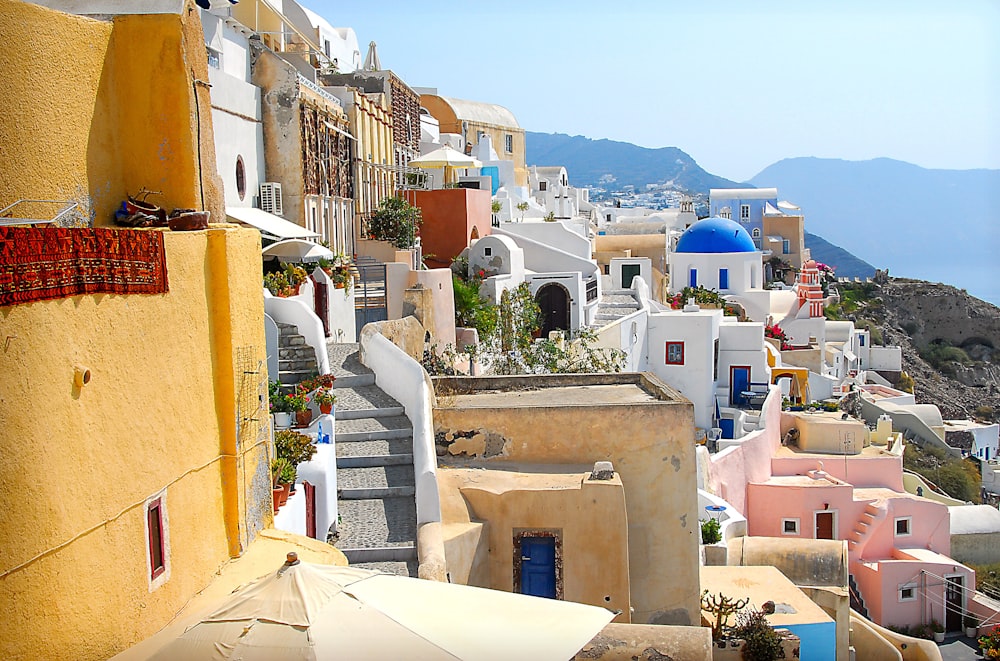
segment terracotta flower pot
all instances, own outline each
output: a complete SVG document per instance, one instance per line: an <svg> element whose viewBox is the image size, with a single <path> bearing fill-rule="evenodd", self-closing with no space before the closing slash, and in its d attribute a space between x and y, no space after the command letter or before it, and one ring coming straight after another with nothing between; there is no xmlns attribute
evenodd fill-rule
<svg viewBox="0 0 1000 661"><path fill-rule="evenodd" d="M295 413L296 419L296 426L301 428L302 427L307 427L310 423L312 419L312 412L308 409L304 411L298 411Z"/></svg>
<svg viewBox="0 0 1000 661"><path fill-rule="evenodd" d="M291 492L291 485L286 483L282 483L281 486L280 506L282 506L286 503Z"/></svg>
<svg viewBox="0 0 1000 661"><path fill-rule="evenodd" d="M333 404L320 404L319 407L322 414L328 415L332 413L333 408Z"/></svg>
<svg viewBox="0 0 1000 661"><path fill-rule="evenodd" d="M281 503L281 496L284 490L279 486L272 486L273 509L273 513L277 513L280 507Z"/></svg>

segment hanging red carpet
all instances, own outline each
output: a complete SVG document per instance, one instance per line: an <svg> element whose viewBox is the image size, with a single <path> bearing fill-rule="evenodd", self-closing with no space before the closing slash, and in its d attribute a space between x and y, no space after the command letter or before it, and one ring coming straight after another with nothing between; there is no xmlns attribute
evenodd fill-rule
<svg viewBox="0 0 1000 661"><path fill-rule="evenodd" d="M162 233L158 231L125 230L104 228L0 227L0 307L43 300L98 293L125 294L158 294L168 292L166 260Z"/></svg>

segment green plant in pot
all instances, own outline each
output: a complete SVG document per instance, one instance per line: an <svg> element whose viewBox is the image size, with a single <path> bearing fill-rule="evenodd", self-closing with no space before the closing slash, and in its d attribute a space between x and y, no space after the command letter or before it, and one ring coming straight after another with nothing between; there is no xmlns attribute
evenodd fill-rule
<svg viewBox="0 0 1000 661"><path fill-rule="evenodd" d="M305 427L310 423L312 415L308 407L309 401L308 392L297 388L294 393L285 396L286 403L290 411L295 414L297 427Z"/></svg>
<svg viewBox="0 0 1000 661"><path fill-rule="evenodd" d="M284 457L278 457L273 460L271 465L273 506L275 513L287 501L291 488L295 481L296 475L296 469L294 464L288 459Z"/></svg>
<svg viewBox="0 0 1000 661"><path fill-rule="evenodd" d="M713 519L701 520L701 530L702 544L716 544L722 540L720 523L717 519L711 518Z"/></svg>
<svg viewBox="0 0 1000 661"><path fill-rule="evenodd" d="M310 437L293 430L282 430L275 433L275 447L277 457L287 459L295 467L304 462L311 460L317 450Z"/></svg>
<svg viewBox="0 0 1000 661"><path fill-rule="evenodd" d="M336 402L336 397L330 388L320 387L322 388L317 389L313 395L313 401L315 401L323 414L329 414L331 413Z"/></svg>

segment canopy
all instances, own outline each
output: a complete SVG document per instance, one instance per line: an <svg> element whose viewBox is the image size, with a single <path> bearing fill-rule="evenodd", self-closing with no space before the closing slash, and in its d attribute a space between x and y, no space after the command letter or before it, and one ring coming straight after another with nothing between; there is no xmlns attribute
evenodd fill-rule
<svg viewBox="0 0 1000 661"><path fill-rule="evenodd" d="M318 236L318 234L278 216L257 208L247 207L227 207L226 212L227 218L256 228L268 235L277 239L300 238L309 238Z"/></svg>
<svg viewBox="0 0 1000 661"><path fill-rule="evenodd" d="M478 160L470 156L464 154L447 145L442 147L410 161L408 165L424 168L460 168L481 167L482 163Z"/></svg>
<svg viewBox="0 0 1000 661"><path fill-rule="evenodd" d="M287 239L270 245L262 250L262 255L266 257L276 257L282 261L315 261L321 259L334 259L334 254L331 250L313 242L300 239Z"/></svg>
<svg viewBox="0 0 1000 661"><path fill-rule="evenodd" d="M318 659L552 659L566 660L586 645L614 616L609 610L592 606L452 584L390 575L356 568L301 563L290 553L289 560L278 570L236 591L220 608L153 655L153 659Z"/></svg>

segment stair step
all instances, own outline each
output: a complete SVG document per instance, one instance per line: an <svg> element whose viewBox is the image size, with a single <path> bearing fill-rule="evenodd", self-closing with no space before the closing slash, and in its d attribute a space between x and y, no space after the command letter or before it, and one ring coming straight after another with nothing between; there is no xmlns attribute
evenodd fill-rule
<svg viewBox="0 0 1000 661"><path fill-rule="evenodd" d="M391 465L379 465L356 467L338 467L337 476L337 486L340 491L350 491L366 489L386 489L414 487L414 473L412 465L395 463Z"/></svg>
<svg viewBox="0 0 1000 661"><path fill-rule="evenodd" d="M399 429L367 431L345 432L340 431L338 424L338 429L336 433L336 443L350 443L411 438L412 434L412 429Z"/></svg>
<svg viewBox="0 0 1000 661"><path fill-rule="evenodd" d="M338 489L338 500L370 500L403 497L413 497L415 494L415 487L411 486L403 486L399 487L365 488Z"/></svg>
<svg viewBox="0 0 1000 661"><path fill-rule="evenodd" d="M368 441L343 442L341 435L337 433L336 440L336 454L338 458L347 458L377 456L391 456L408 454L412 453L413 442L411 437L396 439L380 439Z"/></svg>
<svg viewBox="0 0 1000 661"><path fill-rule="evenodd" d="M357 409L345 409L338 406L336 415L338 420L356 420L366 418L375 418L396 417L405 415L405 411L402 406L396 407Z"/></svg>
<svg viewBox="0 0 1000 661"><path fill-rule="evenodd" d="M279 370L278 380L283 384L290 385L297 384L306 379L314 375L314 370Z"/></svg>
<svg viewBox="0 0 1000 661"><path fill-rule="evenodd" d="M399 454L369 455L357 456L337 457L336 464L338 469L351 468L357 468L381 466L390 466L407 465L412 466L413 461L413 457L412 453L401 453Z"/></svg>
<svg viewBox="0 0 1000 661"><path fill-rule="evenodd" d="M417 578L419 564L417 559L403 561L358 562L351 563L352 567L407 577Z"/></svg>
<svg viewBox="0 0 1000 661"><path fill-rule="evenodd" d="M340 549L347 558L350 564L380 562L404 562L417 560L416 544L405 546L363 548Z"/></svg>

